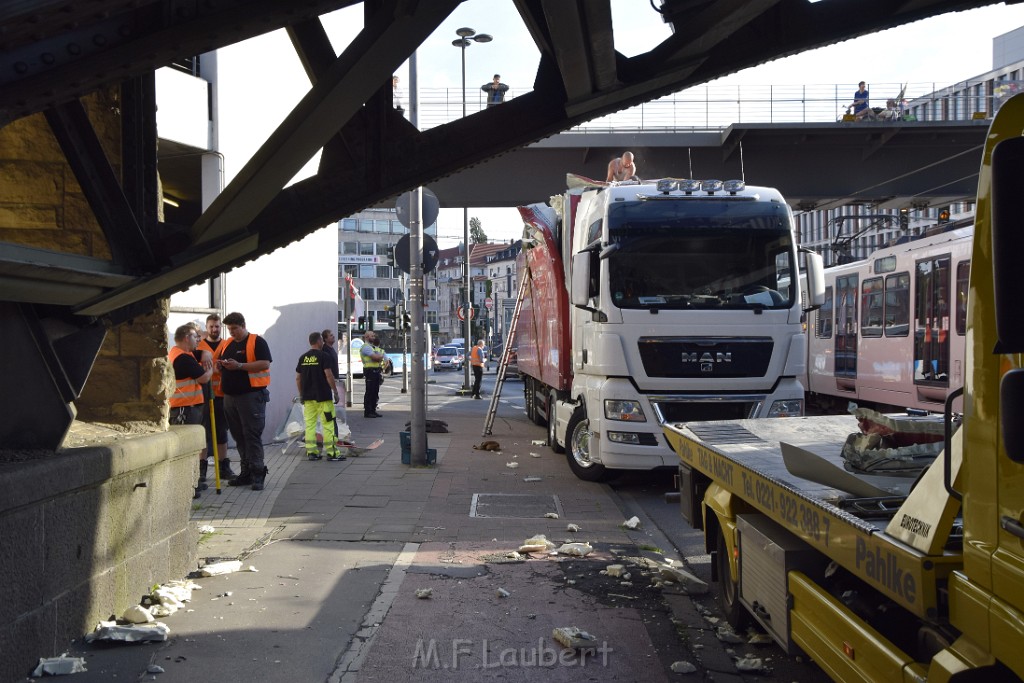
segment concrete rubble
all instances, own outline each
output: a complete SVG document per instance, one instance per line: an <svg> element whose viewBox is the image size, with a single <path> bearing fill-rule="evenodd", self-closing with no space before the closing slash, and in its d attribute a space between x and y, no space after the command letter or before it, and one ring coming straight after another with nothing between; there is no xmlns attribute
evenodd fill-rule
<svg viewBox="0 0 1024 683"><path fill-rule="evenodd" d="M552 635L553 639L565 647L571 649L576 649L590 647L597 641L595 636L574 626L567 627L558 627L553 630Z"/></svg>
<svg viewBox="0 0 1024 683"><path fill-rule="evenodd" d="M40 677L44 675L67 675L77 673L82 673L87 671L84 658L78 657L70 657L65 654L58 657L40 658L39 663L31 675L34 677Z"/></svg>
<svg viewBox="0 0 1024 683"><path fill-rule="evenodd" d="M564 544L557 549L557 554L584 557L593 552L593 548L589 543L583 542L574 542Z"/></svg>
<svg viewBox="0 0 1024 683"><path fill-rule="evenodd" d="M170 632L170 628L161 622L156 622L145 624L132 624L122 625L114 621L100 621L94 631L85 635L85 642L90 643L97 641L126 642L157 642L166 641Z"/></svg>
<svg viewBox="0 0 1024 683"><path fill-rule="evenodd" d="M703 594L707 593L709 589L707 583L690 573L677 568L665 566L659 567L659 575L665 580L682 585L688 594Z"/></svg>
<svg viewBox="0 0 1024 683"><path fill-rule="evenodd" d="M697 667L693 664L689 662L680 660L672 663L671 666L671 670L673 673L686 674L697 672Z"/></svg>
<svg viewBox="0 0 1024 683"><path fill-rule="evenodd" d="M623 522L622 525L625 528L631 530L635 530L641 526L641 522L637 516L634 516L629 519Z"/></svg>

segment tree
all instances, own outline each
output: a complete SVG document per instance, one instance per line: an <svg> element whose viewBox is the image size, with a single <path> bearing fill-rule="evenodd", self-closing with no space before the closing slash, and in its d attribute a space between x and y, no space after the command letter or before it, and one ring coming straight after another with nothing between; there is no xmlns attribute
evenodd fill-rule
<svg viewBox="0 0 1024 683"><path fill-rule="evenodd" d="M488 238L482 228L482 223L478 217L472 217L469 222L470 230L470 238L472 243L477 244L487 243Z"/></svg>

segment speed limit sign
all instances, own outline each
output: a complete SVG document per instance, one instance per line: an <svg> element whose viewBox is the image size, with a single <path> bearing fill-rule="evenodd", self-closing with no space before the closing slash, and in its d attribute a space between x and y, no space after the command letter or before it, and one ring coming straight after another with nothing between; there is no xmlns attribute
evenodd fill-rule
<svg viewBox="0 0 1024 683"><path fill-rule="evenodd" d="M466 318L466 307L460 306L457 310L457 316L460 321L464 321ZM474 320L475 316L475 308L470 307L469 310L469 318Z"/></svg>

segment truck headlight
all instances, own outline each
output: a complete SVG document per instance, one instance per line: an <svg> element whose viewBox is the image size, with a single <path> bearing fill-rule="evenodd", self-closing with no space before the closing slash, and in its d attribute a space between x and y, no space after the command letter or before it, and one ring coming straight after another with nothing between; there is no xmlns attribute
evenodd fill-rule
<svg viewBox="0 0 1024 683"><path fill-rule="evenodd" d="M627 432L608 431L607 435L609 442L632 445L640 445L640 437L637 433Z"/></svg>
<svg viewBox="0 0 1024 683"><path fill-rule="evenodd" d="M647 421L641 406L638 401L607 399L604 403L604 411L606 419L620 421L643 422Z"/></svg>
<svg viewBox="0 0 1024 683"><path fill-rule="evenodd" d="M769 412L768 417L794 417L803 415L803 399L790 399L784 400L774 401Z"/></svg>

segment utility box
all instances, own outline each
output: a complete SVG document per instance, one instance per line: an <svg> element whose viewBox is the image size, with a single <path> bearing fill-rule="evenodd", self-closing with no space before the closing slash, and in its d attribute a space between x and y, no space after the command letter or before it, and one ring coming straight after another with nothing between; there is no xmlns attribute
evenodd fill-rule
<svg viewBox="0 0 1024 683"><path fill-rule="evenodd" d="M824 570L824 561L820 554L775 522L762 514L737 515L737 527L739 534L739 598L759 623L788 654L797 654L800 648L791 640L789 620L790 597L788 590L788 573L793 570L800 571L813 579L819 578Z"/></svg>
<svg viewBox="0 0 1024 683"><path fill-rule="evenodd" d="M401 457L402 464L411 464L411 434L407 430L400 433ZM427 455L426 460L428 465L436 464L436 449L431 448L427 448Z"/></svg>

